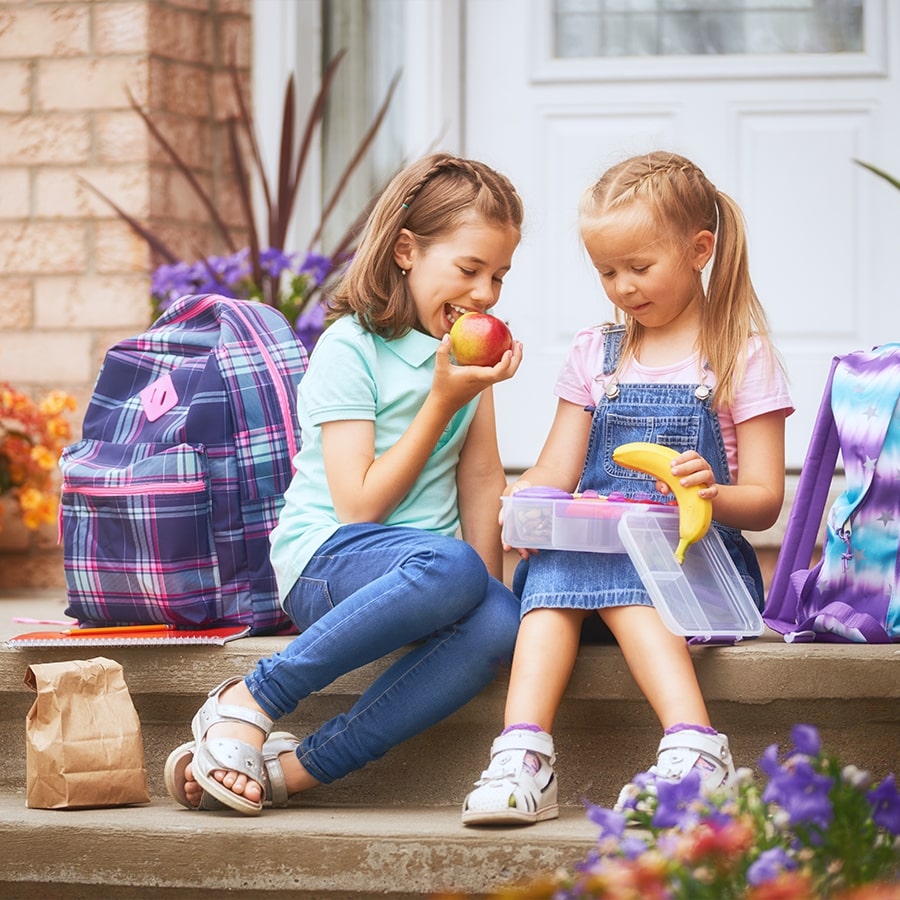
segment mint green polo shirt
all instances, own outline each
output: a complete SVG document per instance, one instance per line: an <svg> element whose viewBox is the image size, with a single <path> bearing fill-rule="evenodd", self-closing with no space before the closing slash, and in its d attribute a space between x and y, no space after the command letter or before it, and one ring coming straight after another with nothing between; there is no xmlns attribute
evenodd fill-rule
<svg viewBox="0 0 900 900"><path fill-rule="evenodd" d="M303 443L294 461L296 473L285 495L285 504L271 536L271 559L282 601L288 593L315 552L339 527L326 479L321 444L321 424L332 421L369 420L375 423L375 454L377 458L399 440L422 405L432 385L437 339L413 330L400 339L388 341L363 329L354 315L336 320L320 337L298 390L298 415ZM477 397L454 415L410 491L382 524L407 526L453 536L459 525L456 473L459 457L478 402Z"/></svg>

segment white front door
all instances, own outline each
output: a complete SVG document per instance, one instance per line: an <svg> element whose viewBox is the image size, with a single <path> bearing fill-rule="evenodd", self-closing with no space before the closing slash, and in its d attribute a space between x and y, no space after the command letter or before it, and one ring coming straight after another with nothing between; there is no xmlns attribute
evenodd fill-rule
<svg viewBox="0 0 900 900"><path fill-rule="evenodd" d="M790 22L725 16L710 46L683 38L699 36L693 25L672 38L664 8L709 8L701 2L641 0L467 0L464 10L464 154L487 161L513 178L526 204L526 230L498 310L525 345L525 363L515 379L497 389L501 449L507 469L523 468L534 461L556 408L551 389L572 337L579 328L612 319L612 309L580 247L576 225L578 196L607 166L625 156L655 148L673 149L695 160L718 187L739 201L748 223L752 274L788 368L797 413L788 421L788 468L801 465L830 361L833 355L900 338L900 192L852 162L862 158L900 177L900 3L864 0L859 48L830 53L805 43ZM644 7L650 19L606 18L613 53L632 40L631 55L562 55L604 52L597 39L602 21L591 13ZM788 12L818 4L793 0L741 1L730 6ZM829 0L830 9L850 11L860 3ZM668 34L665 42L647 46L655 15L656 36ZM577 8L588 15L568 20L556 14ZM710 26L701 11L694 24Z"/></svg>

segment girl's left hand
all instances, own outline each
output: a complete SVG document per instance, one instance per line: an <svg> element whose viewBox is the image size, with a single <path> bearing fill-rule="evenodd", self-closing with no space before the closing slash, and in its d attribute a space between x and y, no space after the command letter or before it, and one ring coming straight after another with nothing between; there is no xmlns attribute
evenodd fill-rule
<svg viewBox="0 0 900 900"><path fill-rule="evenodd" d="M712 500L718 495L718 489L712 469L709 463L695 451L691 450L679 455L672 463L672 473L680 482L684 486L703 486L699 492L700 496L705 499ZM659 480L655 488L664 495L670 493L669 485Z"/></svg>

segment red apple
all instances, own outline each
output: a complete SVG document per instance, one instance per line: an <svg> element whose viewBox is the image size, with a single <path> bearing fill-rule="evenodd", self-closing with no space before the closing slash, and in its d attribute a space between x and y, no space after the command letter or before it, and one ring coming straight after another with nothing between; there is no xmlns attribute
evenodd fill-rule
<svg viewBox="0 0 900 900"><path fill-rule="evenodd" d="M462 315L454 323L450 331L451 351L454 361L459 365L494 366L499 362L506 350L512 349L513 343L512 335L504 322L492 315L470 312Z"/></svg>

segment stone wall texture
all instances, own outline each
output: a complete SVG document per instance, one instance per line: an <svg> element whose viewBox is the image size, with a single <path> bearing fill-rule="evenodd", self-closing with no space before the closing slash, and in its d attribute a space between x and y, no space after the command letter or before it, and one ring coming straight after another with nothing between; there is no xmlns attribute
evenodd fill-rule
<svg viewBox="0 0 900 900"><path fill-rule="evenodd" d="M153 139L131 101L149 114L192 169L230 225L241 226L234 185L229 173L226 120L234 109L231 64L246 86L250 72L251 0L0 0L0 380L36 396L59 387L73 395L79 407L71 419L75 437L107 347L144 329L152 319L148 276L157 262L147 246L96 192L95 188L159 236L183 259L220 249L206 210ZM63 586L62 560L55 527L29 533L17 521L8 497L3 500L0 539L0 590Z"/></svg>

